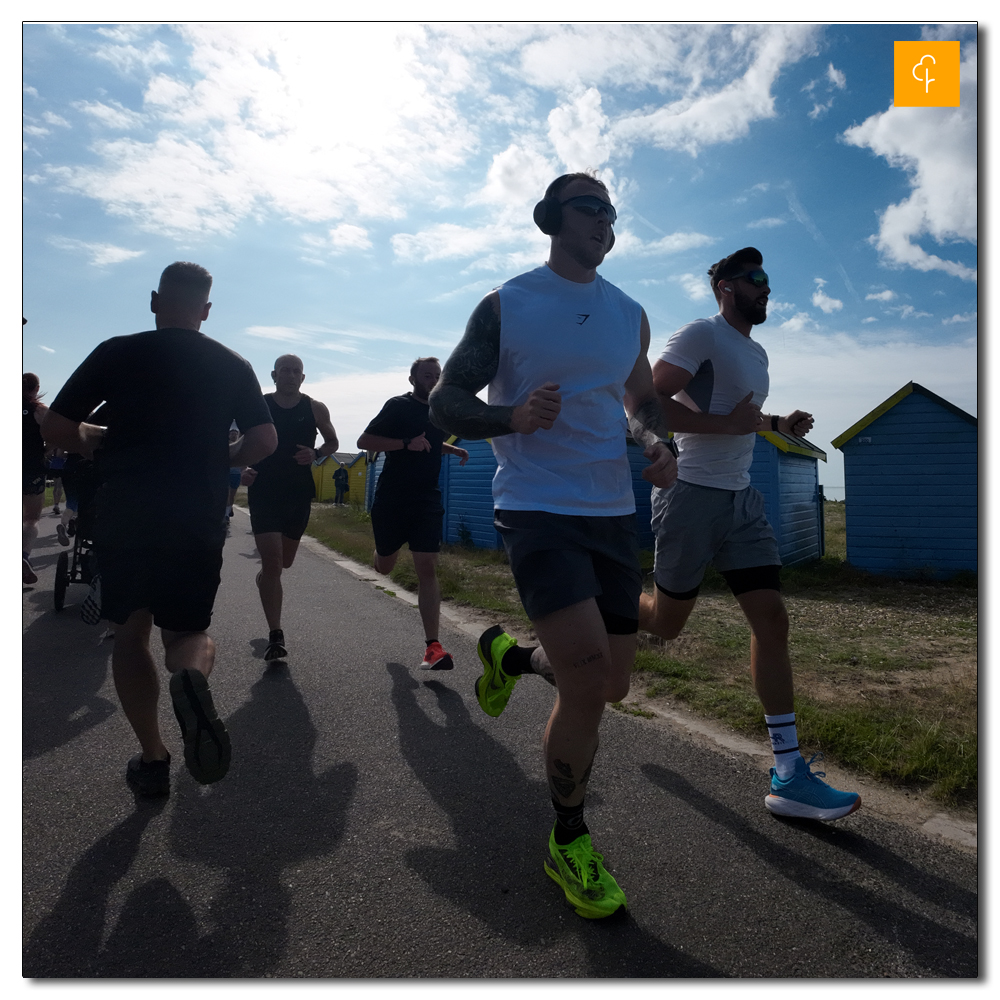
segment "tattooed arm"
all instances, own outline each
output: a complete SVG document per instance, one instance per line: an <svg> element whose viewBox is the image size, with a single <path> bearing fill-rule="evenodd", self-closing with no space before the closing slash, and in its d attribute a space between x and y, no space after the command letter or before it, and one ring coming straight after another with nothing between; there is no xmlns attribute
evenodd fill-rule
<svg viewBox="0 0 1000 1000"><path fill-rule="evenodd" d="M669 430L655 390L647 355L650 339L650 328L644 309L641 315L640 338L640 352L633 369L625 383L625 408L629 418L629 426L634 440L645 446L644 454L652 463L643 471L643 478L662 489L672 486L677 477L676 448L672 441L666 441Z"/></svg>
<svg viewBox="0 0 1000 1000"><path fill-rule="evenodd" d="M500 351L500 305L498 293L492 292L479 303L468 322L464 336L447 361L439 381L429 397L431 421L445 431L470 440L482 439L516 432L530 434L540 428L550 429L562 406L559 385L550 382L533 391L524 404L517 406L490 406L475 395L494 378L498 370Z"/></svg>

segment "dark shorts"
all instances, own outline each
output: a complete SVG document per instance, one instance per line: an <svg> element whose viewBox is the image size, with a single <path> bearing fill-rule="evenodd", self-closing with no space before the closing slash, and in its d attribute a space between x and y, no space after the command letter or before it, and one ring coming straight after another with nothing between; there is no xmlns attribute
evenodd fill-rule
<svg viewBox="0 0 1000 1000"><path fill-rule="evenodd" d="M22 491L23 495L30 496L39 495L44 493L46 488L46 470L42 468L23 469L23 487Z"/></svg>
<svg viewBox="0 0 1000 1000"><path fill-rule="evenodd" d="M610 634L632 634L637 630L639 599L642 583L635 516L575 516L536 511L499 510L495 511L495 526L501 534L522 604L530 619L535 620L594 597Z"/></svg>
<svg viewBox="0 0 1000 1000"><path fill-rule="evenodd" d="M440 491L436 490L419 493L388 494L377 492L371 510L371 518L376 550L380 556L388 556L399 550L403 544L408 544L411 552L438 553L441 547L443 510Z"/></svg>
<svg viewBox="0 0 1000 1000"><path fill-rule="evenodd" d="M133 611L149 608L157 627L179 632L205 631L210 625L215 597L220 583L223 558L222 549L146 548L120 548L99 546L95 549L101 580L101 616L114 624L123 624Z"/></svg>
<svg viewBox="0 0 1000 1000"><path fill-rule="evenodd" d="M296 490L256 490L251 487L248 491L248 501L251 519L251 530L254 535L276 532L292 540L299 540L304 533L310 518L312 497Z"/></svg>
<svg viewBox="0 0 1000 1000"><path fill-rule="evenodd" d="M229 478L229 488L232 490L238 489L241 483L242 469L231 468Z"/></svg>

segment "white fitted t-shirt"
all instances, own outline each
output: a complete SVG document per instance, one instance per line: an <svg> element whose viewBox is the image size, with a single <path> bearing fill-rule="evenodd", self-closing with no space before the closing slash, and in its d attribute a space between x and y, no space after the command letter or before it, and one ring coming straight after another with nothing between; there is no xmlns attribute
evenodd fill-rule
<svg viewBox="0 0 1000 1000"><path fill-rule="evenodd" d="M768 359L765 349L757 342L735 329L719 313L709 318L697 320L682 327L670 339L660 357L663 361L689 371L693 377L685 389L673 398L701 412L722 415L727 414L752 391L754 404L762 408L769 391ZM728 490L741 490L750 485L749 473L756 437L755 432L746 435L677 433L675 439L678 449L678 478L688 483Z"/></svg>
<svg viewBox="0 0 1000 1000"><path fill-rule="evenodd" d="M503 510L537 510L570 515L620 516L635 513L635 504L626 446L627 421L624 409L624 385L640 354L641 305L598 275L593 282L579 283L561 277L545 265L511 279L497 289L500 301L500 354L497 374L489 385L489 404L511 406L523 404L532 391L551 381L560 385L562 408L551 430L539 429L529 435L515 433L494 437L491 442L499 465L493 481L494 506Z"/></svg>

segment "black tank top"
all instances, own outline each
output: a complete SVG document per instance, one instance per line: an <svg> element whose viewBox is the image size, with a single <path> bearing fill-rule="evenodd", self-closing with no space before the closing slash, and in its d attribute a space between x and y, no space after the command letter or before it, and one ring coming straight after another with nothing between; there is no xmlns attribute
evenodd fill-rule
<svg viewBox="0 0 1000 1000"><path fill-rule="evenodd" d="M23 399L22 432L22 464L25 469L44 469L44 461L45 445L35 415L37 401L28 401Z"/></svg>
<svg viewBox="0 0 1000 1000"><path fill-rule="evenodd" d="M253 467L260 473L252 486L273 486L284 489L295 489L298 484L312 496L315 487L310 465L299 465L293 457L300 446L315 448L317 429L310 398L303 393L297 406L286 409L277 404L272 393L264 396L275 425L278 441L276 451Z"/></svg>

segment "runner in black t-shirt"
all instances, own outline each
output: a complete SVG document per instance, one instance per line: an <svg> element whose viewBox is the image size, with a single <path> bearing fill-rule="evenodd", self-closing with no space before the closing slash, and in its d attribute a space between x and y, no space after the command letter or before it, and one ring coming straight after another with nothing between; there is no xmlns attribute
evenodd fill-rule
<svg viewBox="0 0 1000 1000"><path fill-rule="evenodd" d="M454 662L438 641L440 613L440 594L436 570L441 541L443 511L438 483L442 453L458 456L462 466L468 461L468 451L444 442L445 433L430 422L428 396L440 377L441 368L437 357L418 358L411 367L409 379L414 391L388 400L357 441L358 447L373 452L386 452L386 457L371 511L372 525L376 543L373 564L377 572L387 574L393 569L403 544L408 542L418 580L418 605L426 637L426 650L421 669L452 669Z"/></svg>
<svg viewBox="0 0 1000 1000"><path fill-rule="evenodd" d="M214 664L215 646L207 631L219 582L225 533L223 522L229 466L257 461L272 452L278 440L251 366L231 350L198 332L210 309L211 274L196 264L178 262L165 269L150 302L157 329L101 342L71 376L43 420L42 435L59 447L98 461L102 482L95 499L94 541L102 582L102 616L116 625L112 665L116 691L143 751L129 762L125 778L138 795L166 795L169 791L169 753L161 738L157 715L159 684L148 641L153 624L161 629L173 707L181 728L187 768L203 785L221 779L229 768L229 736L214 707L207 680ZM103 427L84 420L103 399ZM245 435L230 446L227 433L234 418ZM135 496L149 497L142 511L136 511Z"/></svg>
<svg viewBox="0 0 1000 1000"><path fill-rule="evenodd" d="M247 485L252 531L263 564L256 581L269 630L269 640L263 657L267 662L288 656L281 621L283 598L281 571L292 566L301 538L308 523L315 487L311 467L317 456L333 454L337 450L338 440L326 405L299 392L305 378L302 360L294 355L284 355L276 359L271 375L276 387L275 392L264 397L274 422L279 444L272 454L244 472L242 481ZM319 449L314 449L317 430L325 441Z"/></svg>

